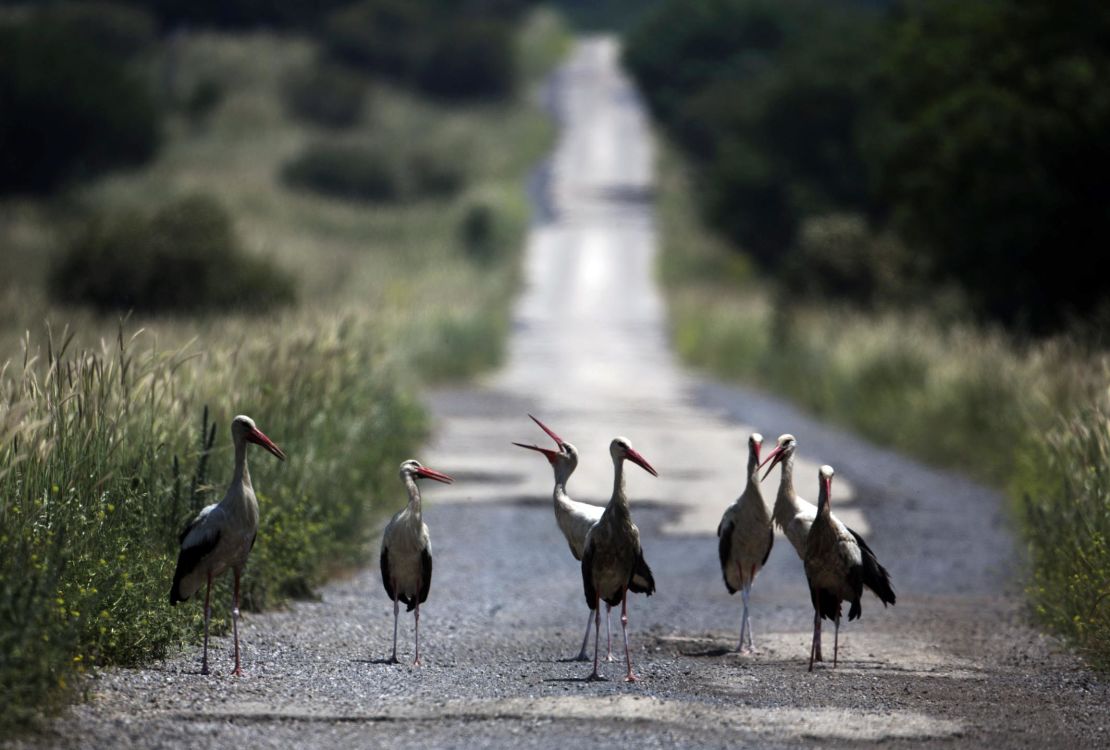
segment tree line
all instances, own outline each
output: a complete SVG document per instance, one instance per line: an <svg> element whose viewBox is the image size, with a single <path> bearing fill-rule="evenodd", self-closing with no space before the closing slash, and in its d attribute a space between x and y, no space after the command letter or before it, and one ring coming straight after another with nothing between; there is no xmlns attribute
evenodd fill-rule
<svg viewBox="0 0 1110 750"><path fill-rule="evenodd" d="M1110 120L1110 5L1086 0L905 0L901 2L850 0L707 0L697 3L663 0L629 33L624 58L668 136L693 162L703 212L719 231L798 296L843 301L866 308L887 305L931 306L938 298L955 299L958 311L1028 333L1048 333L1107 314L1110 260L1100 249L1110 222L1110 150L1105 137Z"/></svg>

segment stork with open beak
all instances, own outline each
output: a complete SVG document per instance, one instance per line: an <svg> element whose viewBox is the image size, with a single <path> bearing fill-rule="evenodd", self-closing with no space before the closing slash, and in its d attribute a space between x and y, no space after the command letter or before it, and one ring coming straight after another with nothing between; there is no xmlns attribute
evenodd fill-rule
<svg viewBox="0 0 1110 750"><path fill-rule="evenodd" d="M741 631L737 651L750 654L755 651L749 614L749 597L755 576L765 564L773 547L774 535L772 520L761 494L758 475L762 437L759 433L751 433L748 442L747 483L740 497L725 510L718 528L720 564L726 587L730 595L740 589L743 605Z"/></svg>
<svg viewBox="0 0 1110 750"><path fill-rule="evenodd" d="M605 601L609 606L622 605L621 620L627 667L626 681L632 682L637 679L632 669L627 632L627 595L629 591L651 595L655 590L655 584L651 571L644 558L638 529L632 520L625 485L623 466L625 460L632 461L654 476L658 476L656 470L622 436L611 441L610 452L614 467L614 486L611 498L601 517L588 533L581 563L585 596L588 604L595 613L595 650L593 670L588 680L602 679L598 671L598 642L600 626L600 601Z"/></svg>
<svg viewBox="0 0 1110 750"><path fill-rule="evenodd" d="M249 416L239 415L232 420L231 430L235 454L233 478L222 500L202 509L180 534L180 550L169 598L171 605L188 600L204 582L207 586L204 607L204 647L201 674L209 674L208 655L211 587L213 580L229 568L233 570L234 582L232 617L233 624L235 667L231 674L242 676L238 633L240 582L242 572L254 543L259 523L259 508L247 464L247 443L258 444L284 462L286 454L258 428Z"/></svg>
<svg viewBox="0 0 1110 750"><path fill-rule="evenodd" d="M774 522L784 532L804 564L807 552L807 541L812 526L817 517L817 507L798 496L793 486L793 462L798 440L791 434L783 434L778 439L776 447L764 460L760 468L770 463L763 478L767 477L776 465L782 464L779 487L772 515ZM863 583L886 605L895 603L896 596L885 570L870 554L873 564L869 564ZM821 617L819 612L815 612L815 642L812 651L814 660L822 662L821 643ZM830 523L837 527L839 534L847 534L857 539L861 547L867 547L862 537L844 524L830 511Z"/></svg>
<svg viewBox="0 0 1110 750"><path fill-rule="evenodd" d="M397 646L399 602L406 603L408 612L415 610L415 643L414 666L420 666L419 635L419 605L427 600L430 589L433 565L429 531L422 519L421 497L416 479L426 478L445 483L454 482L450 476L424 466L417 460L411 459L401 463L399 475L408 492L409 499L406 506L395 514L384 529L380 560L380 568L384 587L393 603L394 617L392 663L397 663Z"/></svg>
<svg viewBox="0 0 1110 750"><path fill-rule="evenodd" d="M557 523L576 561L581 561L588 533L604 512L604 507L572 500L566 492L566 484L578 465L578 453L575 447L564 440L536 417L528 415L555 443L557 450L516 442L512 444L540 453L545 456L553 468L554 476L553 504ZM574 660L581 661L588 660L587 648L593 611L588 611L585 633L580 650ZM607 661L612 661L610 621L609 614L611 608L607 607Z"/></svg>

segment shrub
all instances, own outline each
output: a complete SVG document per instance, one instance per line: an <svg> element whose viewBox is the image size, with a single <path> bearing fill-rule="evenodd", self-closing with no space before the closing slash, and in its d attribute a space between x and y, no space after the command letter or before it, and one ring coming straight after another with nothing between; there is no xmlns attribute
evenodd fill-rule
<svg viewBox="0 0 1110 750"><path fill-rule="evenodd" d="M290 78L285 87L284 96L287 109L291 115L307 122L331 128L347 128L357 123L362 115L366 99L367 83L363 78L338 65L321 64L299 72Z"/></svg>
<svg viewBox="0 0 1110 750"><path fill-rule="evenodd" d="M410 80L426 56L432 42L430 32L430 19L427 4L408 0L364 0L339 9L331 14L324 25L323 36L324 45L333 58L376 74L399 80Z"/></svg>
<svg viewBox="0 0 1110 750"><path fill-rule="evenodd" d="M217 202L200 194L172 202L150 217L137 213L110 214L93 218L58 259L51 273L51 292L63 302L91 305L101 310L134 308L149 311L192 311L237 309L259 311L294 301L294 283L286 273L242 252L234 235L230 217Z"/></svg>
<svg viewBox="0 0 1110 750"><path fill-rule="evenodd" d="M829 214L809 218L802 225L798 241L783 263L781 278L782 290L795 298L819 301L841 300L865 309L874 308L885 302L906 301L906 292L912 287L909 252L893 236L873 234L863 217L855 214Z"/></svg>
<svg viewBox="0 0 1110 750"><path fill-rule="evenodd" d="M370 201L385 201L398 200L403 196L404 190L396 156L383 149L357 145L319 143L310 146L282 168L282 179L290 185L341 198Z"/></svg>
<svg viewBox="0 0 1110 750"><path fill-rule="evenodd" d="M449 99L495 99L510 96L515 86L516 68L513 28L507 23L484 20L466 20L454 24L448 29L439 32L417 74L418 85L423 91L436 96Z"/></svg>
<svg viewBox="0 0 1110 750"><path fill-rule="evenodd" d="M288 184L328 195L348 199L370 201L398 201L429 197L443 197L457 192L465 183L465 170L457 162L427 147L408 149L389 148L380 144L373 145L320 143L308 147L303 153L285 165L281 175Z"/></svg>
<svg viewBox="0 0 1110 750"><path fill-rule="evenodd" d="M225 97L225 91L223 85L217 80L213 78L206 78L197 82L192 88L182 103L182 107L187 117L195 124L202 122L218 107Z"/></svg>
<svg viewBox="0 0 1110 750"><path fill-rule="evenodd" d="M42 20L33 20L0 29L0 157L0 193L21 192L47 192L75 179L85 178L115 167L139 164L152 156L159 143L159 112L145 86L122 66L66 25Z"/></svg>
<svg viewBox="0 0 1110 750"><path fill-rule="evenodd" d="M61 2L45 6L40 12L40 18L62 25L70 31L95 45L102 53L119 60L133 58L152 49L157 40L157 31L154 17L142 8L135 5L99 0L88 0L80 2Z"/></svg>

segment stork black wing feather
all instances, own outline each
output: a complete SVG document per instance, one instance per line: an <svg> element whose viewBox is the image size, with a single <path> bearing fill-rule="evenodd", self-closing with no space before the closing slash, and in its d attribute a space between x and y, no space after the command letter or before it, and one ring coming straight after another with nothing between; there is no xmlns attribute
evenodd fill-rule
<svg viewBox="0 0 1110 750"><path fill-rule="evenodd" d="M426 548L422 550L421 559L421 586L418 598L419 603L425 603L429 594L433 568L433 561L429 550Z"/></svg>
<svg viewBox="0 0 1110 750"><path fill-rule="evenodd" d="M893 588L888 571L881 565L874 554L861 535L849 528L849 531L855 539L861 551L862 563L862 584L868 588L886 605L894 605L896 601L896 594Z"/></svg>
<svg viewBox="0 0 1110 750"><path fill-rule="evenodd" d="M380 559L380 569L382 577L382 581L385 589L391 602L395 597L389 566L388 551L383 543Z"/></svg>
<svg viewBox="0 0 1110 750"><path fill-rule="evenodd" d="M581 567L585 597L589 608L593 610L597 608L597 593L593 584L592 575L593 547L589 544L587 544L582 556Z"/></svg>
<svg viewBox="0 0 1110 750"><path fill-rule="evenodd" d="M193 572L202 559L215 549L220 539L220 533L218 530L209 537L196 544L181 548L175 569L174 577L169 596L170 606L175 606L177 602L187 600L188 596L183 596L180 590L180 584L183 578ZM182 542L199 520L199 518L191 523L181 535Z"/></svg>
<svg viewBox="0 0 1110 750"><path fill-rule="evenodd" d="M651 596L655 591L655 584L652 572L645 559L641 548L638 552L637 557L629 583L629 590L635 593L641 593Z"/></svg>
<svg viewBox="0 0 1110 750"><path fill-rule="evenodd" d="M718 550L722 576L729 594L735 594L737 590L729 582L727 575L727 569L729 564L731 549L731 540L733 528L733 523L726 524L722 521L721 525L719 525L718 532L719 539Z"/></svg>

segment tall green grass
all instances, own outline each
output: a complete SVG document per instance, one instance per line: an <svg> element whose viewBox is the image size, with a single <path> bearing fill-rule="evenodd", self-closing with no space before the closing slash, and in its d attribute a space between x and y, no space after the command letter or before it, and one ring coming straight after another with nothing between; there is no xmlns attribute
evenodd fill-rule
<svg viewBox="0 0 1110 750"><path fill-rule="evenodd" d="M372 344L373 326L367 320L279 320L271 336L247 336L230 349L162 351L142 334L120 333L96 350L72 350L70 335L48 336L41 351L28 338L24 356L0 381L0 541L6 553L0 560L0 686L7 721L23 722L45 704L64 697L76 674L93 665L138 664L161 655L197 630L199 606L168 607L167 594L176 556L176 532L202 505L219 500L230 474L229 420L236 412L249 413L289 453L283 465L258 452L252 462L262 510L262 523L245 581L246 606L258 608L312 589L329 571L361 561L376 504L392 487L396 465L414 449L425 431L423 412ZM217 612L225 611L225 595L216 596Z"/></svg>
<svg viewBox="0 0 1110 750"><path fill-rule="evenodd" d="M871 439L939 465L956 468L1008 491L1032 559L1030 596L1042 621L1072 639L1095 664L1110 667L1110 556L1106 553L1110 518L1110 436L1107 424L1110 356L1067 337L1024 342L925 310L868 313L797 304L775 289L772 282L755 278L740 254L721 243L698 221L690 183L676 155L666 151L660 161L661 274L669 299L672 342L687 362L723 377L747 381L789 397L812 412L856 430Z"/></svg>

